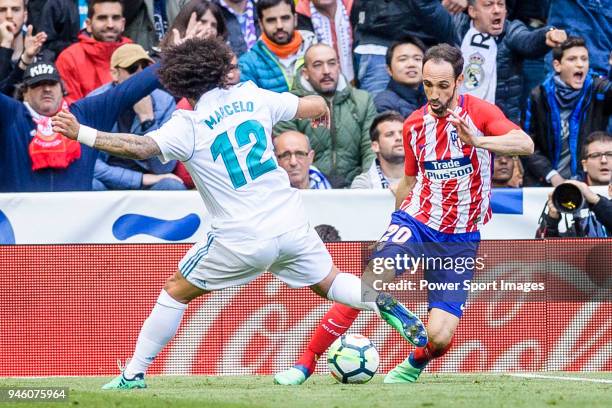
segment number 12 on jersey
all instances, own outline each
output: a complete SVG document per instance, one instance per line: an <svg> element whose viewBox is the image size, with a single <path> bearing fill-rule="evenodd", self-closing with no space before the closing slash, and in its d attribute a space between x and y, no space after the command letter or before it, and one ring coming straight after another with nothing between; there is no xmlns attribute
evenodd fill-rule
<svg viewBox="0 0 612 408"><path fill-rule="evenodd" d="M277 168L277 164L272 157L261 163L262 156L266 150L267 146L267 140L264 128L260 123L254 120L249 120L240 124L235 131L235 137L239 148L245 146L252 141L251 136L255 136L255 144L253 145L246 158L247 168L252 181L264 174ZM237 189L248 183L241 167L237 156L231 143L227 132L223 132L216 137L211 147L212 158L215 162L219 156L221 156L234 188Z"/></svg>

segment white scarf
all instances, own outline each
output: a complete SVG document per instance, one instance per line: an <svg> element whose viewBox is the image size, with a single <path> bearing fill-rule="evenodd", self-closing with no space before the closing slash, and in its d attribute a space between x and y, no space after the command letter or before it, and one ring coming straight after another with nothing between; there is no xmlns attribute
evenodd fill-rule
<svg viewBox="0 0 612 408"><path fill-rule="evenodd" d="M337 43L334 45L330 19L319 12L314 6L313 2L310 0L311 19L315 32L318 41L329 45L335 49L339 55L340 65L342 72L348 81L352 81L354 77L352 55L352 40L351 28L346 8L341 0L337 0L337 8L334 19L334 26L336 34Z"/></svg>
<svg viewBox="0 0 612 408"><path fill-rule="evenodd" d="M466 93L483 99L491 103L495 103L495 94L497 82L497 44L494 37L485 33L480 33L470 22L470 28L463 39L461 46L461 50L464 60L464 80L461 90L462 95Z"/></svg>

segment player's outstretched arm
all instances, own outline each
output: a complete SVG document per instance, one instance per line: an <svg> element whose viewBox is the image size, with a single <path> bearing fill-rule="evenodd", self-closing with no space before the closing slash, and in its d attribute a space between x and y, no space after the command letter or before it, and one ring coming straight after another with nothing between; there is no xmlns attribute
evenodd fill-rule
<svg viewBox="0 0 612 408"><path fill-rule="evenodd" d="M474 146L486 149L494 153L501 155L531 155L534 151L534 144L532 139L522 130L514 129L504 135L491 137L483 137L477 138L477 142Z"/></svg>
<svg viewBox="0 0 612 408"><path fill-rule="evenodd" d="M466 120L461 117L456 113L447 109L450 115L446 121L454 124L459 137L463 143L479 148L487 149L491 152L502 155L531 155L534 151L534 143L530 136L522 130L518 129L513 129L505 134L493 137L479 137L475 136Z"/></svg>
<svg viewBox="0 0 612 408"><path fill-rule="evenodd" d="M328 106L323 97L316 95L309 95L299 98L298 107L296 114L296 118L301 119L314 119L323 116L329 112Z"/></svg>
<svg viewBox="0 0 612 408"><path fill-rule="evenodd" d="M53 131L60 133L69 138L113 155L133 159L142 160L150 158L161 154L159 147L155 141L150 137L119 133L108 133L95 130L86 126L82 126L72 114L67 110L62 110L57 115L52 118Z"/></svg>

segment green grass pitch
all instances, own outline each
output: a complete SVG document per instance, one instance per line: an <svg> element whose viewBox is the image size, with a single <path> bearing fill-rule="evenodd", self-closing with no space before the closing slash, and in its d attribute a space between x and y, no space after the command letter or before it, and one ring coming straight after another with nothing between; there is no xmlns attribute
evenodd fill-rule
<svg viewBox="0 0 612 408"><path fill-rule="evenodd" d="M139 407L148 408L165 407L230 408L245 407L346 408L431 407L451 408L460 407L478 408L495 407L566 407L570 408L589 407L612 407L612 373L556 373L539 373L557 377L574 377L608 380L602 383L553 379L529 379L500 374L424 374L418 383L407 385L384 385L380 374L365 385L345 385L337 383L329 376L314 376L305 385L297 387L285 387L273 385L271 376L212 377L200 376L151 376L147 378L148 389L128 391L103 391L99 388L111 377L85 377L23 378L0 378L0 387L69 387L68 402L52 403L30 402L10 403L0 402L0 408L11 407L112 407Z"/></svg>

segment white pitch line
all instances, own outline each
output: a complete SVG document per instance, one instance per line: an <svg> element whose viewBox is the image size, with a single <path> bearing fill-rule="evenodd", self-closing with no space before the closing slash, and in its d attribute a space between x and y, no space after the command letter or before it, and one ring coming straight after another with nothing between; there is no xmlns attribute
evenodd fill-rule
<svg viewBox="0 0 612 408"><path fill-rule="evenodd" d="M604 379L600 379L577 377L572 377L554 376L534 374L526 374L512 373L507 375L515 377L527 378L540 379L545 379L562 380L571 381L590 382L601 383L612 384L612 380Z"/></svg>

